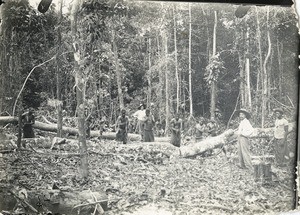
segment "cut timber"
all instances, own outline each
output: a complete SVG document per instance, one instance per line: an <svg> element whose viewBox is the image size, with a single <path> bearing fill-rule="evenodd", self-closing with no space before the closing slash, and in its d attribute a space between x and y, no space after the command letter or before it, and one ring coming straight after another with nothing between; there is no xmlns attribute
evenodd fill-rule
<svg viewBox="0 0 300 215"><path fill-rule="evenodd" d="M271 163L259 162L255 162L253 163L254 171L254 176L256 181L260 181L260 182L264 183L272 181L272 180Z"/></svg>
<svg viewBox="0 0 300 215"><path fill-rule="evenodd" d="M273 129L275 128L255 128L253 133L252 138L262 138L273 137ZM45 131L53 132L57 133L57 124L50 124L44 123L37 121L34 122L36 123L32 126L36 129L39 129ZM100 137L104 139L109 139L113 140L116 139L116 133L114 132L103 132L101 136L99 131L91 131L91 137ZM13 123L17 124L18 120L18 117L5 116L1 116L0 119L0 125L2 124ZM67 133L72 135L76 135L78 134L78 130L76 128L66 127L64 125L63 129L63 133ZM129 141L140 141L142 137L138 134L133 134L129 133L128 136ZM169 142L171 138L165 137L155 137L155 142ZM291 122L293 123L289 123L289 132L295 131L296 127L296 122Z"/></svg>
<svg viewBox="0 0 300 215"><path fill-rule="evenodd" d="M174 156L178 156L178 155L182 157L191 157L196 155L201 154L207 151L215 148L220 147L224 144L234 135L234 132L231 128L220 135L214 137L208 138L199 142L185 146L180 147L178 151L174 154Z"/></svg>
<svg viewBox="0 0 300 215"><path fill-rule="evenodd" d="M9 191L0 191L1 195L0 196L0 211L4 210L8 211L13 209L13 207L17 204L17 200L20 202L26 203L32 207L34 207L27 211L30 215L35 209L39 213L52 212L52 214L91 214L94 210L97 204L100 204L103 209L107 210L108 199L107 195L103 192L92 192L91 190L75 191L64 191L58 190L52 189L54 190L37 190L27 191L27 197L25 200L21 200L17 195Z"/></svg>
<svg viewBox="0 0 300 215"><path fill-rule="evenodd" d="M50 124L37 121L36 120L34 125L33 123L33 128L45 131L52 132L57 132L57 124ZM90 137L100 137L104 139L109 139L113 140L116 139L116 133L114 132L103 132L100 136L100 131L96 130L97 131L91 131ZM13 123L17 123L19 118L15 117L6 116L4 117L0 117L0 125L2 124ZM63 126L63 133L67 133L71 135L78 135L78 130L75 128L67 127ZM129 133L128 136L129 141L137 141L141 140L141 136L138 134L133 134ZM170 139L167 137L155 137L155 141L160 142L168 142Z"/></svg>

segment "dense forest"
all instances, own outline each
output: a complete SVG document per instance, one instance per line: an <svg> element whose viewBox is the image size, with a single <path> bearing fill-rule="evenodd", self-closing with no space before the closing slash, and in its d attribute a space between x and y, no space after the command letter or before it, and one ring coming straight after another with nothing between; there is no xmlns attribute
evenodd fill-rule
<svg viewBox="0 0 300 215"><path fill-rule="evenodd" d="M245 107L251 114L251 124L259 131L251 146L253 155L263 157L263 161L272 159L271 128L274 127L274 108L282 108L286 119L294 125L288 128L294 130L298 107L298 37L297 20L292 7L227 4L157 2L122 0L75 0L71 2L62 0L41 12L27 0L8 0L0 6L0 125L0 137L11 138L14 145L20 138L21 128L16 125L22 114L28 110L35 110L37 136L26 150L12 156L5 155L16 151L0 146L4 157L0 156L0 168L3 162L8 164L6 181L19 188L19 181L11 178L18 166L18 175L28 177L23 183L32 183L31 189L57 185L57 181L74 189L104 187L107 195L118 200L110 200L109 209L116 210L106 214L117 214L125 208L151 202L156 203L165 199L164 206L176 205L174 211L196 210L190 214L202 214L212 208L216 214L222 212L247 214L287 210L291 209L293 204L293 166L285 170L274 167L272 174L277 176L275 182L268 182L267 187L250 182L251 174L235 168L234 159L230 155L236 155L235 140L225 138L239 125L234 111ZM135 136L131 136L131 144L124 146L113 141L116 136L93 138L102 132L115 132L115 124L122 110L126 109L132 128L136 120L132 116L141 104L145 104L154 116L154 121L162 126L164 136L152 145L141 146ZM200 148L201 153L194 153L194 159L178 158L173 145L164 143L170 135L171 120L178 113L183 122L183 147L189 147L198 152L193 145L196 125L200 122L208 123L215 122L219 127L215 138L206 138L207 148ZM295 155L295 133L289 133L288 142L291 160ZM94 214L103 214L94 195L92 206L96 206ZM194 190L203 195L203 201L188 195ZM60 151L70 151L69 157L61 158ZM24 163L34 170L27 176ZM81 202L76 202L74 209L85 207ZM100 133L88 134L87 129ZM129 195L135 199L128 203ZM28 164L28 152L32 159ZM59 153L53 154L54 147ZM182 182L180 176L187 180ZM123 182L120 177L128 179ZM15 121L15 125L7 124ZM137 171L135 177L130 176ZM45 3L52 1L40 0ZM131 190L137 190L134 195ZM40 144L42 149L36 148Z"/></svg>
<svg viewBox="0 0 300 215"><path fill-rule="evenodd" d="M78 84L82 84L85 110L86 115L92 114L97 118L106 117L114 121L123 106L133 113L141 102L155 108L156 120L169 121L172 115L179 111L188 117L215 117L215 111L219 109L224 123L228 121L236 105L247 108L253 112L254 122L258 125L265 126L272 109L279 106L285 108L290 116L294 118L297 101L297 44L296 18L291 8L279 7L245 7L234 5L226 8L222 5L175 3L156 3L123 1L88 1L83 3L76 14L76 32L75 39L71 29L70 18L72 12L61 14L58 6L52 4L49 10L43 14L39 13L25 1L9 1L1 7L1 81L0 112L14 114L23 108L31 108L54 111L60 103L65 116L76 116L76 95ZM82 77L77 77L76 62ZM73 55L75 49L78 53Z"/></svg>

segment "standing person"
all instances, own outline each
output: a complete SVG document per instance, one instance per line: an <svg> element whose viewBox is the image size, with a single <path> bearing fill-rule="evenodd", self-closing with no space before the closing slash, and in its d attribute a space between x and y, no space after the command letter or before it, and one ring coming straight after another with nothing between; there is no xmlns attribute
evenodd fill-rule
<svg viewBox="0 0 300 215"><path fill-rule="evenodd" d="M121 112L121 116L118 117L116 125L117 129L116 139L123 142L123 144L125 144L127 143L128 135L128 128L129 120L127 115L126 117L126 110L123 109Z"/></svg>
<svg viewBox="0 0 300 215"><path fill-rule="evenodd" d="M34 132L32 126L35 122L35 117L33 111L34 110L30 108L27 112L22 115L23 132L23 138L33 138L35 137Z"/></svg>
<svg viewBox="0 0 300 215"><path fill-rule="evenodd" d="M218 130L218 125L215 119L216 118L211 118L207 125L208 129L208 135L213 137L216 136L217 136Z"/></svg>
<svg viewBox="0 0 300 215"><path fill-rule="evenodd" d="M156 134L159 138L160 137L164 136L164 131L162 123L160 121L156 122L156 126L155 124L156 130Z"/></svg>
<svg viewBox="0 0 300 215"><path fill-rule="evenodd" d="M146 109L146 116L144 117L142 125L143 139L144 142L154 142L154 137L153 128L155 124L155 122L154 118L152 114L150 114L150 110L148 109Z"/></svg>
<svg viewBox="0 0 300 215"><path fill-rule="evenodd" d="M287 145L288 125L288 121L284 118L283 117L283 110L280 108L276 108L274 111L276 118L275 122L274 135L275 158L276 163L280 166L282 166L285 162L286 161L285 156L287 152Z"/></svg>
<svg viewBox="0 0 300 215"><path fill-rule="evenodd" d="M198 141L202 139L203 138L204 128L202 117L198 122L195 127L195 135L196 141Z"/></svg>
<svg viewBox="0 0 300 215"><path fill-rule="evenodd" d="M182 125L182 121L179 117L179 116L178 112L175 117L175 118L172 119L170 123L171 125L171 144L175 146L180 147L181 143L181 135Z"/></svg>
<svg viewBox="0 0 300 215"><path fill-rule="evenodd" d="M247 168L252 170L253 168L251 160L249 143L250 143L249 137L253 132L253 128L249 121L250 117L251 117L250 113L246 110L245 109L241 109L236 112L239 113L240 122L237 133L238 135L238 155L240 164L240 168Z"/></svg>
<svg viewBox="0 0 300 215"><path fill-rule="evenodd" d="M145 108L144 104L140 104L139 108L138 106L138 111L135 112L132 116L137 119L137 123L136 125L135 132L140 134L141 136L141 140L143 140L143 136L142 127L143 120L146 115L145 109L143 108Z"/></svg>

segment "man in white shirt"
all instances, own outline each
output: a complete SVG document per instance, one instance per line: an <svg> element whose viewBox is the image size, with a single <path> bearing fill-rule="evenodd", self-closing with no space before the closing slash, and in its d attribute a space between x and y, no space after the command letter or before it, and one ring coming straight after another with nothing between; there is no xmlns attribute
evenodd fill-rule
<svg viewBox="0 0 300 215"><path fill-rule="evenodd" d="M142 104L138 107L138 111L135 112L132 116L136 118L137 120L137 124L135 130L135 132L141 134L141 140L143 140L143 136L142 125L144 119L146 115L145 108L143 104Z"/></svg>
<svg viewBox="0 0 300 215"><path fill-rule="evenodd" d="M284 164L285 160L286 161L284 156L286 155L287 151L287 144L288 126L288 122L287 120L283 118L283 110L279 108L278 108L274 110L274 111L276 118L275 122L274 135L274 139L275 157L276 163L280 166Z"/></svg>
<svg viewBox="0 0 300 215"><path fill-rule="evenodd" d="M244 109L241 109L236 112L239 113L239 117L241 121L239 125L237 133L238 135L238 155L240 164L240 168L247 168L252 170L253 168L251 160L249 142L249 138L253 132L253 128L248 119L249 119L251 115L248 111Z"/></svg>

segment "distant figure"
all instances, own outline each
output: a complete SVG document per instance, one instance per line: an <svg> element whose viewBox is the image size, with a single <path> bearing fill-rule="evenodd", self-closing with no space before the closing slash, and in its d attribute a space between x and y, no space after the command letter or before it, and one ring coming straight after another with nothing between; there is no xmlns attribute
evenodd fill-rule
<svg viewBox="0 0 300 215"><path fill-rule="evenodd" d="M208 135L213 137L216 136L217 136L218 132L218 125L215 119L216 118L212 118L208 123L207 125L208 129Z"/></svg>
<svg viewBox="0 0 300 215"><path fill-rule="evenodd" d="M157 121L155 126L156 130L156 136L160 137L164 136L164 131L163 126L161 122Z"/></svg>
<svg viewBox="0 0 300 215"><path fill-rule="evenodd" d="M287 147L288 124L288 121L284 118L283 117L283 110L279 108L276 108L274 111L276 116L274 134L274 141L275 153L275 157L276 163L280 166L282 166L285 162L286 161L285 156L287 153L288 148Z"/></svg>
<svg viewBox="0 0 300 215"><path fill-rule="evenodd" d="M22 115L23 132L23 138L33 138L35 137L34 132L32 126L35 122L35 117L32 109L30 108L29 110Z"/></svg>
<svg viewBox="0 0 300 215"><path fill-rule="evenodd" d="M198 120L200 121L196 124L195 129L195 135L196 141L200 141L199 140L203 139L204 129L205 129L204 126L205 128L203 121L204 120Z"/></svg>
<svg viewBox="0 0 300 215"><path fill-rule="evenodd" d="M121 111L121 116L118 117L116 124L117 130L116 139L123 142L123 144L125 144L127 143L128 135L128 128L129 120L127 115L126 117L126 111L124 110Z"/></svg>
<svg viewBox="0 0 300 215"><path fill-rule="evenodd" d="M245 109L241 109L236 112L239 113L240 122L237 133L238 133L238 155L240 164L239 168L247 168L251 170L253 169L253 167L251 161L250 153L249 140L250 135L253 133L253 128L249 121L250 117L251 117L250 113L246 110Z"/></svg>
<svg viewBox="0 0 300 215"><path fill-rule="evenodd" d="M86 138L88 138L88 140L91 136L91 129L93 128L94 124L94 117L90 114L86 119Z"/></svg>
<svg viewBox="0 0 300 215"><path fill-rule="evenodd" d="M153 130L155 123L155 122L154 118L152 114L150 114L150 110L148 109L146 109L146 116L144 118L142 123L143 139L144 142L154 142L154 134Z"/></svg>
<svg viewBox="0 0 300 215"><path fill-rule="evenodd" d="M146 107L142 104L140 104L139 108L138 106L138 111L135 112L132 116L137 119L137 123L136 125L135 132L140 134L141 136L141 140L143 140L143 134L141 124L142 126L143 119L146 115L146 113L144 109Z"/></svg>
<svg viewBox="0 0 300 215"><path fill-rule="evenodd" d="M175 117L176 118L174 118L170 121L171 129L171 144L175 146L180 147L181 143L181 135L182 125L182 121L179 117L179 116L178 112Z"/></svg>

